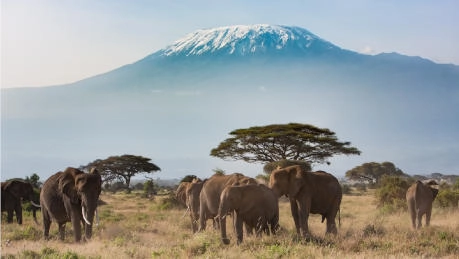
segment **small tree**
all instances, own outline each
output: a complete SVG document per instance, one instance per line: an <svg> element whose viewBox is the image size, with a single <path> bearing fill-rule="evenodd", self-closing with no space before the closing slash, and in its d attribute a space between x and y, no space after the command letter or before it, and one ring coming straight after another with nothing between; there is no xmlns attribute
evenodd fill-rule
<svg viewBox="0 0 459 259"><path fill-rule="evenodd" d="M145 181L143 185L144 196L145 195L147 197L152 197L152 195L156 194L155 185L153 180L152 179L148 179L150 180Z"/></svg>
<svg viewBox="0 0 459 259"><path fill-rule="evenodd" d="M26 176L25 181L31 183L33 187L39 189L41 187L42 183L42 182L39 181L40 177L35 173L33 174L29 177L30 176Z"/></svg>
<svg viewBox="0 0 459 259"><path fill-rule="evenodd" d="M328 159L335 155L343 154L348 155L359 155L361 152L356 148L350 146L350 142L340 142L332 131L328 129L316 127L312 125L296 123L291 123L287 124L276 124L264 126L257 126L245 129L238 129L228 133L233 136L220 143L216 148L212 149L210 155L224 159L241 160L251 163L267 163L282 160L287 160L304 161L310 164L317 163L329 163Z"/></svg>
<svg viewBox="0 0 459 259"><path fill-rule="evenodd" d="M131 155L123 155L121 156L111 156L106 159L102 160L99 159L92 162L83 167L87 169L92 168L96 168L102 176L103 181L110 182L116 180L125 183L126 188L129 188L131 179L134 176L140 174L149 174L161 170L158 166L150 162L152 160L146 157Z"/></svg>

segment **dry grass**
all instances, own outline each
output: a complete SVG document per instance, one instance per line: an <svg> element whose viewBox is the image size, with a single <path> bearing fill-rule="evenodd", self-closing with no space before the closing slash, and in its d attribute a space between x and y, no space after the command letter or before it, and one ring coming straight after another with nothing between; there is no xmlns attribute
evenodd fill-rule
<svg viewBox="0 0 459 259"><path fill-rule="evenodd" d="M154 201L142 198L135 194L104 194L100 197L107 203L99 208L101 224L94 229L94 238L88 242L75 245L69 225L65 242L57 241L57 227L54 223L51 229L52 241L43 241L41 226L36 226L29 215L25 217L24 225L10 224L1 224L1 258L179 258L362 258L458 258L459 250L459 211L434 209L431 226L418 231L410 230L409 218L406 212L390 215L384 215L375 208L373 193L366 193L359 196L344 195L341 212L341 223L338 236L334 237L324 236L325 224L320 222L320 217L315 215L310 217L310 229L314 237L311 241L298 240L295 234L293 221L290 212L289 203L280 202L280 223L282 228L278 236L264 236L260 238L244 236L244 241L239 247L235 243L235 238L229 230L231 244L227 246L221 244L218 231L210 229L202 233L192 234L189 217L182 218L185 209L161 209L160 196Z"/></svg>

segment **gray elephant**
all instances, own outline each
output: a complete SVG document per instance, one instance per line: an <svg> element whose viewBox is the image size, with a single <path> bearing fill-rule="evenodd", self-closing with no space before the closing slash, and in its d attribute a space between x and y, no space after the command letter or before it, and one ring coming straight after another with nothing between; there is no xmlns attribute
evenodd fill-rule
<svg viewBox="0 0 459 259"><path fill-rule="evenodd" d="M206 221L209 219L213 219L217 216L219 207L221 193L226 186L230 186L234 184L257 184L256 180L239 173L234 173L229 175L215 174L208 179L203 185L200 195L200 207L199 220L200 224L199 229L201 231L205 230L206 226Z"/></svg>
<svg viewBox="0 0 459 259"><path fill-rule="evenodd" d="M190 184L190 182L181 182L177 188L175 192L175 196L178 202L179 201L182 205L186 206L186 190L187 188Z"/></svg>
<svg viewBox="0 0 459 259"><path fill-rule="evenodd" d="M429 226L431 217L432 208L432 204L437 195L439 191L437 188L433 188L434 185L439 185L433 180L425 182L417 181L411 185L408 189L406 193L406 198L409 212L411 217L412 227L416 229L422 227L422 218L424 214L426 221L426 226Z"/></svg>
<svg viewBox="0 0 459 259"><path fill-rule="evenodd" d="M22 209L22 200L26 200L30 201L32 205L37 208L33 208L33 217L35 222L37 223L36 214L36 210L40 207L39 202L38 195L35 195L32 184L18 179L16 179L4 182L1 182L1 211L7 211L7 222L12 224L14 212L16 214L17 224L23 224Z"/></svg>
<svg viewBox="0 0 459 259"><path fill-rule="evenodd" d="M81 241L81 223L83 223L83 228L85 232L85 238L90 239L92 235L92 226L97 207L98 202L101 191L101 176L96 170L92 170L89 174L83 172L77 169L69 167L65 171L56 173L47 179L43 185L40 198L42 209L44 228L44 235L45 239L49 239L49 231L52 220L56 222L59 228L59 238L64 241L65 233L65 226L66 222L72 222L75 241L77 242Z"/></svg>
<svg viewBox="0 0 459 259"><path fill-rule="evenodd" d="M291 212L295 223L297 234L305 237L309 237L308 220L310 213L322 215L322 223L326 218L326 233L337 234L337 229L335 219L339 211L342 198L342 189L337 179L332 175L323 171L311 172L304 171L300 166L297 165L275 170L271 173L269 185L278 197L285 195L289 198L291 207Z"/></svg>
<svg viewBox="0 0 459 259"><path fill-rule="evenodd" d="M229 186L225 187L220 197L220 203L218 213L218 217L220 221L222 242L226 245L230 243L226 233L226 215L235 213L234 214L233 224L237 235L237 244L240 244L243 240L243 223L250 227L255 229L257 236L261 236L262 232L265 232L268 236L270 233L275 234L279 225L279 215L278 198L270 188L262 184L248 184L250 185Z"/></svg>
<svg viewBox="0 0 459 259"><path fill-rule="evenodd" d="M193 234L194 233L198 231L199 209L200 211L200 195L203 185L206 180L202 181L197 179L198 180L193 180L187 187L185 192L186 194L186 203L188 212L189 210L192 227Z"/></svg>

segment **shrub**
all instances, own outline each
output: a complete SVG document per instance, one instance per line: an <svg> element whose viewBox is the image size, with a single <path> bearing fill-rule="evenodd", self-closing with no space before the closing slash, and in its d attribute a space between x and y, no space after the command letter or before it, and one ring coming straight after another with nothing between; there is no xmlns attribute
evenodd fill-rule
<svg viewBox="0 0 459 259"><path fill-rule="evenodd" d="M406 209L406 204L405 200L406 192L409 186L408 182L400 177L396 176L383 176L380 182L380 187L376 191L376 195L379 208L383 207L392 206L394 211L401 209Z"/></svg>
<svg viewBox="0 0 459 259"><path fill-rule="evenodd" d="M458 206L459 198L459 191L450 189L446 189L441 189L438 194L435 200L435 203L440 207L444 208L448 208L450 207L455 208Z"/></svg>
<svg viewBox="0 0 459 259"><path fill-rule="evenodd" d="M351 192L351 187L349 185L345 184L341 186L342 188L342 193L345 194L350 194Z"/></svg>

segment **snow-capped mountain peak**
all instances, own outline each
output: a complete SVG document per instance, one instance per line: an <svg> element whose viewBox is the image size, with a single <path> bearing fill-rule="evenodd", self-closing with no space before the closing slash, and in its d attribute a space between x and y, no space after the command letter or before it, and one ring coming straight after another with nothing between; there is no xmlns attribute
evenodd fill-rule
<svg viewBox="0 0 459 259"><path fill-rule="evenodd" d="M187 56L191 56L195 55L200 56L208 54L220 54L244 56L270 52L285 52L290 50L306 52L313 48L317 50L339 49L340 48L322 39L305 29L299 27L276 25L258 24L256 25L241 25L221 27L209 29L198 30L185 36L163 50L163 56L177 56L182 55Z"/></svg>

